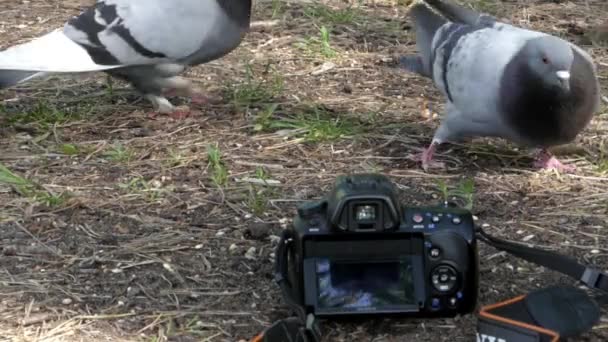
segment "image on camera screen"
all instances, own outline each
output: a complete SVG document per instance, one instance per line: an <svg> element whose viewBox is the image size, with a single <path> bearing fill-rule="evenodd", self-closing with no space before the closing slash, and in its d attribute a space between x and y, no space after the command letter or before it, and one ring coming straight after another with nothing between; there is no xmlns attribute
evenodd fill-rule
<svg viewBox="0 0 608 342"><path fill-rule="evenodd" d="M348 310L377 309L412 305L416 303L413 276L413 268L411 260L403 260L387 262L340 262L323 259L316 262L316 269L318 292L318 306L323 309L344 309Z"/></svg>

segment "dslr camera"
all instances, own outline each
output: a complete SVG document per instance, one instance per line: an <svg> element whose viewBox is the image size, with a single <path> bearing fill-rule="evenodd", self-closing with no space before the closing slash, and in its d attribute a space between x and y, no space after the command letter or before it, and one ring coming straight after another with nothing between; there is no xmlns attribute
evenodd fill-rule
<svg viewBox="0 0 608 342"><path fill-rule="evenodd" d="M414 207L399 203L396 186L386 177L376 174L355 174L338 178L333 188L324 199L300 206L292 227L290 248L287 259L284 276L289 279L292 300L319 318L342 317L356 315L402 315L416 317L451 317L470 313L475 310L478 292L478 257L474 223L471 212L446 204L430 207Z"/></svg>

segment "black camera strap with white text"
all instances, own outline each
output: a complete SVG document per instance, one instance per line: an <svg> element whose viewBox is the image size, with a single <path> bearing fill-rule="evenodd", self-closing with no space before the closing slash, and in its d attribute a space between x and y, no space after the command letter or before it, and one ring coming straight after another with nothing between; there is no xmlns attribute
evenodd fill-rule
<svg viewBox="0 0 608 342"><path fill-rule="evenodd" d="M583 334L588 331L599 321L600 311L598 304L608 304L608 275L598 270L581 264L573 258L549 251L497 238L486 233L481 227L477 227L477 238L495 248L530 262L571 277L593 290L600 290L604 294L591 297L584 291L574 287L558 286L545 288L498 303L482 307L478 315L477 342L556 342ZM293 231L286 229L282 233L275 257L275 279L280 287L283 297L287 304L295 312L295 317L278 321L253 338L250 342L321 342L321 336L318 321L302 307L294 297L293 288L287 279L288 255Z"/></svg>
<svg viewBox="0 0 608 342"><path fill-rule="evenodd" d="M569 286L556 286L545 288L498 303L482 307L478 315L477 332L477 341L482 342L555 342L578 336L590 330L600 319L600 309L597 303L606 304L608 291L608 275L596 269L581 264L573 258L553 252L500 239L487 234L481 227L477 227L477 238L498 250L504 251L527 261L547 268L570 277L581 282L592 291L599 290L603 292L591 298L584 290Z"/></svg>

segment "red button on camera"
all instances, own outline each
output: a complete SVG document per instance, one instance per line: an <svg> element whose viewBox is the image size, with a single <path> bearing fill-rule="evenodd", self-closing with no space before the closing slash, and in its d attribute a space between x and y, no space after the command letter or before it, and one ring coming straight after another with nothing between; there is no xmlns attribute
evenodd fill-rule
<svg viewBox="0 0 608 342"><path fill-rule="evenodd" d="M424 218L422 215L418 214L414 214L413 216L413 220L415 223L419 223L423 222Z"/></svg>

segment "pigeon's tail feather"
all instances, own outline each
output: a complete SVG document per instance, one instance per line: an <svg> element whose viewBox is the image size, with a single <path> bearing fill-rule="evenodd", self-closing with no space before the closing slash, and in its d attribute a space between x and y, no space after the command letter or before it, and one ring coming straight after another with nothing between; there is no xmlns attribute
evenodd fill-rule
<svg viewBox="0 0 608 342"><path fill-rule="evenodd" d="M428 4L449 20L458 23L473 25L477 23L482 16L481 14L474 11L458 4L453 2L449 2L445 0L423 0Z"/></svg>
<svg viewBox="0 0 608 342"><path fill-rule="evenodd" d="M11 47L5 50L0 52L0 70L59 73L70 73L87 72L107 70L119 67L121 65L99 65L92 59L87 50L66 36L62 30L55 30L31 41Z"/></svg>
<svg viewBox="0 0 608 342"><path fill-rule="evenodd" d="M8 88L18 84L26 82L34 78L40 77L46 74L43 72L33 71L11 70L0 70L0 89Z"/></svg>
<svg viewBox="0 0 608 342"><path fill-rule="evenodd" d="M423 4L416 4L411 8L410 13L415 24L416 36L416 43L419 54L418 61L408 58L407 65L411 66L423 71L418 73L428 76L432 75L431 65L433 64L433 41L436 33L447 21L443 18L435 13Z"/></svg>

